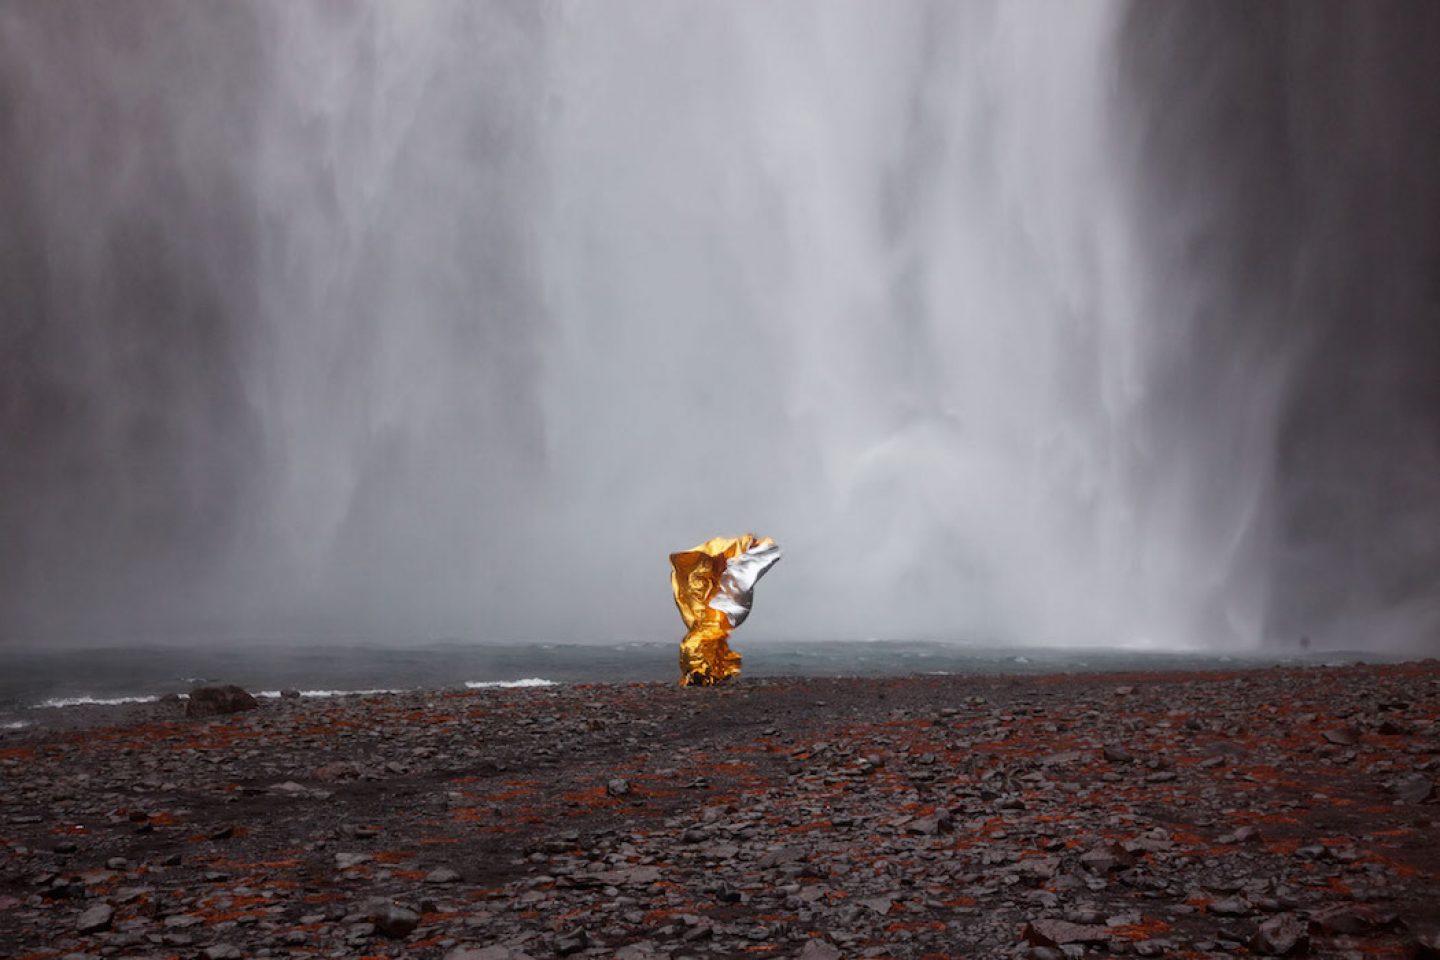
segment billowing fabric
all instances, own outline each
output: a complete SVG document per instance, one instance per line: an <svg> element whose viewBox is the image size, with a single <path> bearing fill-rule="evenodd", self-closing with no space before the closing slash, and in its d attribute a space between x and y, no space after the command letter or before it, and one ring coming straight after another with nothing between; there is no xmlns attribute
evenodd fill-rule
<svg viewBox="0 0 1440 960"><path fill-rule="evenodd" d="M728 646L728 634L748 617L753 601L753 587L761 576L780 559L781 550L773 540L745 534L735 538L717 537L689 550L670 554L672 591L688 632L681 642L679 660L681 685L709 685L721 682L740 673L742 657Z"/></svg>

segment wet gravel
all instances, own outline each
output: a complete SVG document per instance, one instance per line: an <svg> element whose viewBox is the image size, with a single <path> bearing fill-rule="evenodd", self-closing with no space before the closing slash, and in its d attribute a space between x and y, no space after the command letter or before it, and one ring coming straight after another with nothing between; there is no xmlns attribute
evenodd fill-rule
<svg viewBox="0 0 1440 960"><path fill-rule="evenodd" d="M0 955L34 957L408 957L465 960L565 957L1018 957L1435 956L1440 908L1440 663L1171 674L755 680L709 690L636 683L263 701L247 712L189 719L181 702L57 711L49 726L0 736Z"/></svg>

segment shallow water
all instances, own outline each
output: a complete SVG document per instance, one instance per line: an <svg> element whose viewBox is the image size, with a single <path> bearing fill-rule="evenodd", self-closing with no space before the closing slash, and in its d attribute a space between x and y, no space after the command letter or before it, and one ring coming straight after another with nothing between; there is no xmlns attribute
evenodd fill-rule
<svg viewBox="0 0 1440 960"><path fill-rule="evenodd" d="M402 647L261 643L219 648L109 648L92 650L14 651L0 652L0 728L21 721L30 710L89 703L144 701L207 683L234 683L265 696L290 686L311 697L343 693L541 683L663 681L675 674L675 643L571 644L490 644L449 641ZM861 641L818 643L759 642L737 644L745 658L745 676L875 676L921 674L1002 673L1027 674L1076 671L1199 670L1304 663L1335 663L1376 658L1354 653L1318 653L1289 656L1063 648L1004 648L916 641Z"/></svg>

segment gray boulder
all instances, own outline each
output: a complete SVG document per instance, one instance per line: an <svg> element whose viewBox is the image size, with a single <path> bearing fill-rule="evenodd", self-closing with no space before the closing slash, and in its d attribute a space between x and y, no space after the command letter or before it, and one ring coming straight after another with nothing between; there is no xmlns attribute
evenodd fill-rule
<svg viewBox="0 0 1440 960"><path fill-rule="evenodd" d="M259 706L255 698L242 688L232 685L214 687L197 687L192 690L186 708L186 717L207 717L228 714L255 709Z"/></svg>

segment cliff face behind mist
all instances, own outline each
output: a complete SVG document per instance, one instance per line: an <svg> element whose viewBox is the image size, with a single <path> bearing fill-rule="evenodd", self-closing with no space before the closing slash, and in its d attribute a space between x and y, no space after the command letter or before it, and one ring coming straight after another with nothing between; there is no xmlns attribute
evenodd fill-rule
<svg viewBox="0 0 1440 960"><path fill-rule="evenodd" d="M118 620L176 606L225 552L248 515L262 448L257 412L246 391L246 369L264 353L253 337L260 305L256 274L261 230L253 194L259 109L267 94L266 41L256 11L237 7L203 12L185 6L121 3L103 6L7 4L0 12L0 259L0 598L6 625L59 623L92 608Z"/></svg>
<svg viewBox="0 0 1440 960"><path fill-rule="evenodd" d="M1268 4L1258 8L1209 4L1134 4L1122 30L1120 76L1132 102L1136 176L1153 215L1142 222L1159 251L1164 276L1189 276L1197 286L1192 296L1173 302L1179 317L1155 318L1181 332L1171 343L1162 410L1182 423L1169 443L1200 446L1220 465L1235 456L1232 433L1215 415L1228 395L1278 383L1269 515L1255 530L1271 581L1269 632L1284 639L1327 630L1350 635L1356 647L1395 641L1435 645L1440 621L1440 463L1440 173L1440 8L1419 2L1365 6L1323 2Z"/></svg>

